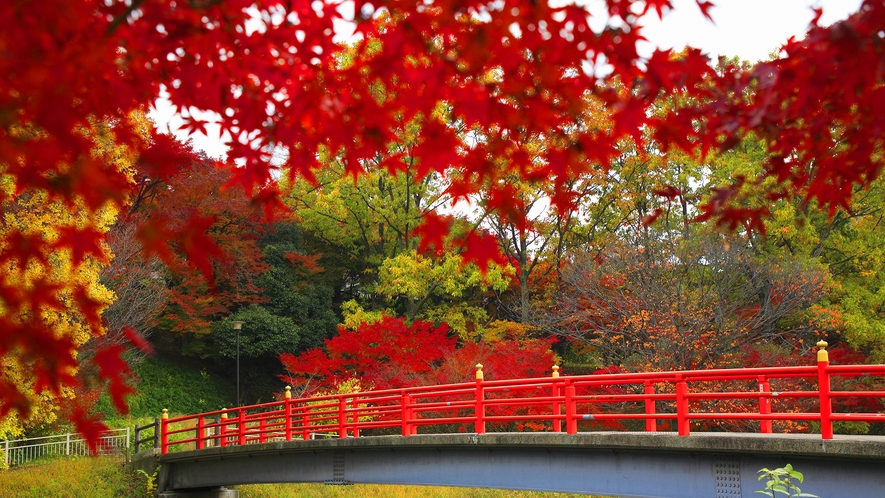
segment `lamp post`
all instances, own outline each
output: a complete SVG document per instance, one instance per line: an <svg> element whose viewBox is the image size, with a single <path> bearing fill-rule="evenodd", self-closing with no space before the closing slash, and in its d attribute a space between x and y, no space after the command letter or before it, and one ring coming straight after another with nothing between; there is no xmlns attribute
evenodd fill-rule
<svg viewBox="0 0 885 498"><path fill-rule="evenodd" d="M236 332L236 402L237 406L240 406L240 332L244 321L232 321L233 328Z"/></svg>

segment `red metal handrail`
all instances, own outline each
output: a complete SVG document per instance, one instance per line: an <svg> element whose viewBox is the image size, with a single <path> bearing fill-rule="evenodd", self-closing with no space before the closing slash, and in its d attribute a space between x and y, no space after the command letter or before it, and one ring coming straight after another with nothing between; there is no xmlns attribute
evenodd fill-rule
<svg viewBox="0 0 885 498"><path fill-rule="evenodd" d="M885 413L832 413L832 399L885 397L885 391L831 391L831 379L835 377L885 376L885 365L829 365L825 342L820 341L817 366L776 367L560 376L556 366L551 377L485 381L481 365L477 365L476 382L351 393L292 399L288 387L285 399L274 402L171 418L164 412L161 422L161 450L164 455L173 447L201 449L212 446L239 445L297 438L362 436L361 431L380 430L397 431L404 436L416 434L421 427L439 431L472 426L475 433L485 433L489 424L516 424L531 423L546 430L561 432L564 420L566 433L576 434L580 422L613 423L644 421L645 432L656 432L659 422L674 422L679 436L689 436L692 421L722 422L757 421L760 433L772 433L772 421L819 422L822 439L833 439L833 421L885 422ZM804 400L810 405L817 405L817 411L776 411L778 399ZM722 411L702 411L705 403L731 403ZM772 390L777 382L789 388L782 391Z"/></svg>

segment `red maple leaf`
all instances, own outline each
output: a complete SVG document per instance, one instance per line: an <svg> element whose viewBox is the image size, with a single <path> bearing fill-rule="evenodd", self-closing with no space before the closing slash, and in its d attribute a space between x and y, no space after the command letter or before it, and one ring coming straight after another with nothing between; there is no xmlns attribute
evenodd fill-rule
<svg viewBox="0 0 885 498"><path fill-rule="evenodd" d="M709 12L710 8L716 6L712 2L705 0L695 0L701 12L711 23L715 23Z"/></svg>
<svg viewBox="0 0 885 498"><path fill-rule="evenodd" d="M0 380L0 417L5 417L13 408L21 418L25 419L30 411L31 404L29 400L19 388L19 387L12 383Z"/></svg>
<svg viewBox="0 0 885 498"><path fill-rule="evenodd" d="M414 155L420 158L418 165L418 178L424 178L430 171L443 172L448 168L459 163L461 158L458 152L461 143L452 130L435 120L429 120L422 131L423 140L414 150Z"/></svg>
<svg viewBox="0 0 885 498"><path fill-rule="evenodd" d="M507 260L499 250L498 243L495 237L487 233L478 233L475 229L466 235L466 237L458 241L463 248L462 254L465 264L475 263L483 274L487 273L490 263L506 264Z"/></svg>
<svg viewBox="0 0 885 498"><path fill-rule="evenodd" d="M210 257L222 257L226 255L207 232L217 219L213 216L202 216L195 212L187 220L182 230L176 234L178 243L192 265L199 269L204 276L209 281L210 285L214 283L214 274Z"/></svg>
<svg viewBox="0 0 885 498"><path fill-rule="evenodd" d="M97 454L99 441L102 433L108 430L107 426L97 418L93 416L89 416L84 409L78 407L74 411L72 418L77 432L83 435L90 450L93 455Z"/></svg>
<svg viewBox="0 0 885 498"><path fill-rule="evenodd" d="M27 292L30 308L35 311L44 310L60 310L64 307L59 299L58 292L62 289L62 285L50 281L45 278L42 278L33 282Z"/></svg>
<svg viewBox="0 0 885 498"><path fill-rule="evenodd" d="M106 255L101 245L104 235L102 232L92 227L81 229L71 226L59 227L60 236L52 247L57 249L64 248L70 248L72 252L72 261L75 266L79 265L87 254L94 256L98 261L106 263L107 259Z"/></svg>
<svg viewBox="0 0 885 498"><path fill-rule="evenodd" d="M129 342L141 352L150 355L154 354L154 350L150 343L137 331L132 327L126 326L123 330L124 335Z"/></svg>
<svg viewBox="0 0 885 498"><path fill-rule="evenodd" d="M93 329L96 330L101 326L101 312L105 305L105 303L92 298L85 287L79 286L74 291L72 297L80 312Z"/></svg>
<svg viewBox="0 0 885 498"><path fill-rule="evenodd" d="M46 254L48 243L38 234L25 234L17 230L5 235L4 239L5 247L0 257L0 261L4 262L15 262L17 267L20 271L24 271L29 261L33 260L42 265L48 265L48 260Z"/></svg>
<svg viewBox="0 0 885 498"><path fill-rule="evenodd" d="M163 262L170 265L174 264L174 258L169 242L174 239L174 234L168 225L172 222L169 218L161 214L154 214L151 218L141 223L138 229L137 236L143 247L146 257L154 255L158 256Z"/></svg>
<svg viewBox="0 0 885 498"><path fill-rule="evenodd" d="M206 125L211 123L191 116L182 116L182 125L177 129L185 131L189 135L199 132L204 135L208 136Z"/></svg>
<svg viewBox="0 0 885 498"><path fill-rule="evenodd" d="M511 184L505 183L506 184L497 185L489 189L488 197L486 202L489 210L498 213L502 220L517 227L521 231L528 229L528 223L525 214L525 202L519 197L517 188Z"/></svg>
<svg viewBox="0 0 885 498"><path fill-rule="evenodd" d="M118 412L122 414L128 413L128 406L125 399L126 396L134 392L133 388L126 383L125 377L130 371L129 365L123 360L122 355L125 351L123 347L119 345L110 345L98 349L92 361L99 369L99 376L109 381L108 388L113 403Z"/></svg>
<svg viewBox="0 0 885 498"><path fill-rule="evenodd" d="M413 235L420 236L418 252L422 254L427 252L431 246L436 247L437 251L441 251L444 246L444 241L450 232L453 220L452 216L444 215L440 215L434 211L429 211L422 216L422 224L417 227L412 231Z"/></svg>

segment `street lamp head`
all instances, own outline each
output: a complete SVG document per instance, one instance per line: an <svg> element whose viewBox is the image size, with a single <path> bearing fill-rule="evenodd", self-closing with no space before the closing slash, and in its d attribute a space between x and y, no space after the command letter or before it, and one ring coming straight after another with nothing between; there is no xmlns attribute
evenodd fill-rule
<svg viewBox="0 0 885 498"><path fill-rule="evenodd" d="M233 329L236 330L241 330L242 326L245 323L242 321L232 321Z"/></svg>

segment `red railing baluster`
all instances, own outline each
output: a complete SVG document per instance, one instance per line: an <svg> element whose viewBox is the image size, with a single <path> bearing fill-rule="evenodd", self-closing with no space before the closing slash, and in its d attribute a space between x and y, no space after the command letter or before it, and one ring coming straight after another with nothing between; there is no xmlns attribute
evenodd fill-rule
<svg viewBox="0 0 885 498"><path fill-rule="evenodd" d="M264 413L259 420L259 436L258 434L259 443L266 443L266 419Z"/></svg>
<svg viewBox="0 0 885 498"><path fill-rule="evenodd" d="M309 419L310 421L310 405L306 404L303 404L302 408L302 440L309 440L310 438Z"/></svg>
<svg viewBox="0 0 885 498"><path fill-rule="evenodd" d="M196 423L196 449L204 449L205 445L204 432L204 421L203 416L198 415Z"/></svg>
<svg viewBox="0 0 885 498"><path fill-rule="evenodd" d="M408 436L412 434L412 423L411 396L407 393L404 390L401 395L401 414L402 436Z"/></svg>
<svg viewBox="0 0 885 498"><path fill-rule="evenodd" d="M352 433L353 437L359 437L360 433L360 429L359 424L360 424L359 415L359 409L358 398L355 394L351 402L351 408L353 412L352 423L353 421Z"/></svg>
<svg viewBox="0 0 885 498"><path fill-rule="evenodd" d="M769 396L770 390L770 384L765 376L758 376L758 388L760 393L766 393L759 397L759 414L764 415L771 414L771 401ZM772 433L772 419L760 419L760 432L765 433Z"/></svg>
<svg viewBox="0 0 885 498"><path fill-rule="evenodd" d="M346 398L342 395L337 396L339 400L338 409L338 438L347 438L346 419Z"/></svg>
<svg viewBox="0 0 885 498"><path fill-rule="evenodd" d="M645 411L646 415L654 415L656 412L656 404L654 398L645 398ZM656 432L657 419L653 418L646 418L646 432ZM647 395L651 395L655 394L654 383L647 379L644 383L644 393Z"/></svg>
<svg viewBox="0 0 885 498"><path fill-rule="evenodd" d="M830 395L831 389L831 384L829 375L827 368L829 364L828 357L828 352L826 351L827 341L819 341L816 345L820 348L817 353L818 369L818 385L820 412L820 419L822 439L828 440L833 439L832 408Z"/></svg>
<svg viewBox="0 0 885 498"><path fill-rule="evenodd" d="M227 412L223 409L221 414L220 429L220 446L223 447L227 446L228 442L226 432L227 434L227 416L228 418Z"/></svg>
<svg viewBox="0 0 885 498"><path fill-rule="evenodd" d="M565 382L564 391L566 414L566 432L569 434L577 434L577 410L575 398L575 387L569 378Z"/></svg>
<svg viewBox="0 0 885 498"><path fill-rule="evenodd" d="M685 380L682 380L682 375L677 375L676 395L677 425L678 435L683 436L688 436L690 433L690 425L688 417L689 411L689 402L685 395L687 394L687 384Z"/></svg>
<svg viewBox="0 0 885 498"><path fill-rule="evenodd" d="M240 407L238 417L238 445L246 445L246 422L245 411Z"/></svg>

